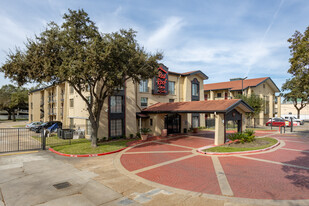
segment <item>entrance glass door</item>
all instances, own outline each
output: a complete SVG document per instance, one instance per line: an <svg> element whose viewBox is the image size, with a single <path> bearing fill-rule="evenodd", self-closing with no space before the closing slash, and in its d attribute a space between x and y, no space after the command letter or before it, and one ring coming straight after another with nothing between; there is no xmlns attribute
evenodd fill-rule
<svg viewBox="0 0 309 206"><path fill-rule="evenodd" d="M165 128L167 129L167 133L169 134L180 133L181 127L180 125L181 121L181 116L178 114L169 114L165 116Z"/></svg>

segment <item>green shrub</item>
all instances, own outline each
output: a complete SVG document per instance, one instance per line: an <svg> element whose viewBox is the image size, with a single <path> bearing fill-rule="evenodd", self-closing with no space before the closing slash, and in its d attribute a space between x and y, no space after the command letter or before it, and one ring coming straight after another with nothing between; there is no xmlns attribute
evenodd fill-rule
<svg viewBox="0 0 309 206"><path fill-rule="evenodd" d="M243 143L248 142L253 142L255 140L254 131L252 130L247 130L243 133L234 133L229 135L229 139L233 141L235 140L239 140L239 142L243 144Z"/></svg>
<svg viewBox="0 0 309 206"><path fill-rule="evenodd" d="M136 137L141 138L141 135L138 131L136 134Z"/></svg>
<svg viewBox="0 0 309 206"><path fill-rule="evenodd" d="M248 135L249 136L254 136L254 132L255 134L254 130L250 129L246 129L244 133Z"/></svg>
<svg viewBox="0 0 309 206"><path fill-rule="evenodd" d="M130 139L131 139L135 136L132 134L129 135Z"/></svg>

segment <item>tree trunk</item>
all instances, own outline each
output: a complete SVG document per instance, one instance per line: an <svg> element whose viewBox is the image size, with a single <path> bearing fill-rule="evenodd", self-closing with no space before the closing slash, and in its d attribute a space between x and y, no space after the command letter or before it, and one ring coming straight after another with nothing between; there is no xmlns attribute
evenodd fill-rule
<svg viewBox="0 0 309 206"><path fill-rule="evenodd" d="M92 148L93 147L97 147L98 133L98 127L99 129L97 122L93 121L90 120L92 127L91 143Z"/></svg>
<svg viewBox="0 0 309 206"><path fill-rule="evenodd" d="M16 120L15 111L12 112L13 118L14 123Z"/></svg>
<svg viewBox="0 0 309 206"><path fill-rule="evenodd" d="M297 118L300 119L300 110L302 109L297 109Z"/></svg>
<svg viewBox="0 0 309 206"><path fill-rule="evenodd" d="M11 111L7 111L8 113L8 120L11 120L13 118L11 117L12 115Z"/></svg>

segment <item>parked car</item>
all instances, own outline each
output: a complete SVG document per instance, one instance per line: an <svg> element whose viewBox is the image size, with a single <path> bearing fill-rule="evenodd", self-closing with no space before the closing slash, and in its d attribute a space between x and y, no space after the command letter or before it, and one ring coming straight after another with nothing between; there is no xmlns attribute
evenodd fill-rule
<svg viewBox="0 0 309 206"><path fill-rule="evenodd" d="M35 127L35 132L38 133L42 132L42 129L46 129L54 125L54 124L58 124L58 128L61 128L62 130L62 122L58 121L48 121L50 122L46 122L36 128Z"/></svg>
<svg viewBox="0 0 309 206"><path fill-rule="evenodd" d="M290 121L292 117L293 121L294 122L299 122L300 125L303 125L304 124L304 120L296 118L295 116L291 115L283 115L282 118L286 119L284 120L289 120Z"/></svg>
<svg viewBox="0 0 309 206"><path fill-rule="evenodd" d="M42 122L32 122L28 124L27 123L25 127L30 129L32 131L36 130L34 129L43 124L43 122Z"/></svg>
<svg viewBox="0 0 309 206"><path fill-rule="evenodd" d="M275 126L290 126L291 124L291 122L282 118L272 118L267 121L269 122L266 122L266 126L272 126L270 125Z"/></svg>

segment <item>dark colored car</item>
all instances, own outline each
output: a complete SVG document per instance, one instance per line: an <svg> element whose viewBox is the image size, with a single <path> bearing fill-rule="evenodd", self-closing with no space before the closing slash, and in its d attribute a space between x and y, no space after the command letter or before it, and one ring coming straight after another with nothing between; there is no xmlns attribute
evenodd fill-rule
<svg viewBox="0 0 309 206"><path fill-rule="evenodd" d="M58 127L62 129L62 122L58 121L48 121L50 122L46 122L36 128L35 127L35 132L38 133L42 132L42 129L46 129L50 127L56 123L58 124Z"/></svg>
<svg viewBox="0 0 309 206"><path fill-rule="evenodd" d="M266 124L266 126L272 126L270 125L275 126L290 126L290 122L282 118L272 118L271 120L270 118Z"/></svg>

